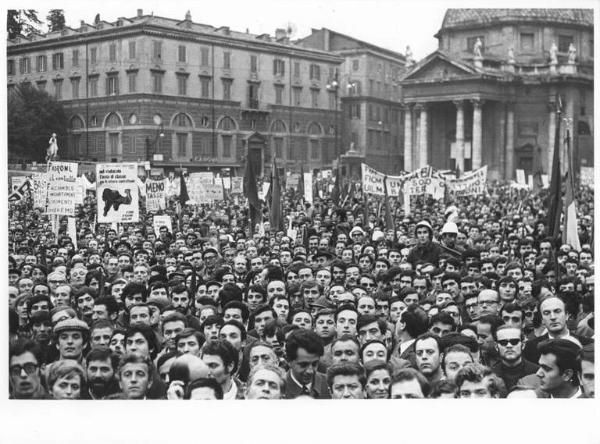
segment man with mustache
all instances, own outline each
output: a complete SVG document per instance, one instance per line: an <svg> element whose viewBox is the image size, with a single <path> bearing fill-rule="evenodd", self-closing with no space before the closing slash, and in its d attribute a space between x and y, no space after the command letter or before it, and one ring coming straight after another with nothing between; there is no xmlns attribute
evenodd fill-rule
<svg viewBox="0 0 600 444"><path fill-rule="evenodd" d="M86 374L87 378L88 392L82 395L82 399L92 399L94 400L101 399L119 392L119 386L116 378L115 371L118 366L118 357L107 348L95 348L90 351L86 357Z"/></svg>

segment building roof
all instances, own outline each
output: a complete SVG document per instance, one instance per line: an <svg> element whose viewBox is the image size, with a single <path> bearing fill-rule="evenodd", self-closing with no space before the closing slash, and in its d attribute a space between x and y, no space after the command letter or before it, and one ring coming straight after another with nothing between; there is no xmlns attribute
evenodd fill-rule
<svg viewBox="0 0 600 444"><path fill-rule="evenodd" d="M512 23L516 22L525 23L556 24L571 25L587 27L593 27L593 9L587 9L476 9L467 8L469 9L447 9L440 32L449 29L478 27L477 28L503 23Z"/></svg>

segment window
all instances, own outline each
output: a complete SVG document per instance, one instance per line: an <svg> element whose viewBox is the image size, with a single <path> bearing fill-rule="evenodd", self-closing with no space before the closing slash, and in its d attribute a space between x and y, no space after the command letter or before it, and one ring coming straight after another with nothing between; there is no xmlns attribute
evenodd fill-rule
<svg viewBox="0 0 600 444"><path fill-rule="evenodd" d="M136 57L136 42L134 41L130 41L128 45L129 52L128 57L129 55L129 59L135 59Z"/></svg>
<svg viewBox="0 0 600 444"><path fill-rule="evenodd" d="M187 57L186 46L184 45L179 45L178 48L178 60L180 63L184 63L187 62Z"/></svg>
<svg viewBox="0 0 600 444"><path fill-rule="evenodd" d="M360 119L361 115L361 105L359 104L354 104L352 105L351 106L352 114L352 118L359 119Z"/></svg>
<svg viewBox="0 0 600 444"><path fill-rule="evenodd" d="M520 36L520 47L521 51L526 52L533 52L534 50L534 34L532 33L521 33Z"/></svg>
<svg viewBox="0 0 600 444"><path fill-rule="evenodd" d="M187 74L177 74L177 78L178 92L179 95L187 95L187 78L188 78Z"/></svg>
<svg viewBox="0 0 600 444"><path fill-rule="evenodd" d="M160 61L162 58L162 42L160 41L153 41L153 59L156 61Z"/></svg>
<svg viewBox="0 0 600 444"><path fill-rule="evenodd" d="M381 110L380 106L375 106L375 119L376 121L380 121L381 119Z"/></svg>
<svg viewBox="0 0 600 444"><path fill-rule="evenodd" d="M20 74L30 74L31 72L31 65L30 58L26 57L20 59Z"/></svg>
<svg viewBox="0 0 600 444"><path fill-rule="evenodd" d="M352 61L352 65L353 71L358 71L359 69L359 59L353 59Z"/></svg>
<svg viewBox="0 0 600 444"><path fill-rule="evenodd" d="M222 79L223 85L223 100L231 100L231 92L232 80L230 79Z"/></svg>
<svg viewBox="0 0 600 444"><path fill-rule="evenodd" d="M186 157L187 155L187 140L188 134L184 133L177 133L177 153L178 157Z"/></svg>
<svg viewBox="0 0 600 444"><path fill-rule="evenodd" d="M311 89L311 106L314 108L318 107L319 90L317 89Z"/></svg>
<svg viewBox="0 0 600 444"><path fill-rule="evenodd" d="M111 43L109 46L109 61L111 62L115 62L117 57L116 53L117 51L116 45L115 43Z"/></svg>
<svg viewBox="0 0 600 444"><path fill-rule="evenodd" d="M52 58L53 70L60 70L64 68L64 64L63 53L55 53L57 54L53 54Z"/></svg>
<svg viewBox="0 0 600 444"><path fill-rule="evenodd" d="M257 56L255 55L251 55L250 58L250 70L252 73L256 73L257 71Z"/></svg>
<svg viewBox="0 0 600 444"><path fill-rule="evenodd" d="M162 89L163 73L161 72L154 71L152 72L152 76L153 92L156 93L162 93Z"/></svg>
<svg viewBox="0 0 600 444"><path fill-rule="evenodd" d="M282 85L275 85L275 102L277 105L281 105L283 102L283 98L284 86Z"/></svg>
<svg viewBox="0 0 600 444"><path fill-rule="evenodd" d="M276 133L285 133L287 132L285 124L280 120L275 120L277 121L274 121L271 127L271 132Z"/></svg>
<svg viewBox="0 0 600 444"><path fill-rule="evenodd" d="M210 86L211 78L207 77L202 77L200 78L201 88L201 97L204 98L209 98L210 96Z"/></svg>
<svg viewBox="0 0 600 444"><path fill-rule="evenodd" d="M15 67L15 61L11 59L7 61L7 75L14 75L16 74Z"/></svg>
<svg viewBox="0 0 600 444"><path fill-rule="evenodd" d="M209 48L203 47L201 49L201 66L208 66L209 64Z"/></svg>
<svg viewBox="0 0 600 444"><path fill-rule="evenodd" d="M95 138L91 138L89 146L90 152L91 153L96 153L97 151L97 141Z"/></svg>
<svg viewBox="0 0 600 444"><path fill-rule="evenodd" d="M137 88L137 72L131 72L129 73L128 74L128 91L131 93L135 93Z"/></svg>
<svg viewBox="0 0 600 444"><path fill-rule="evenodd" d="M310 139L310 144L311 150L310 148L311 156L311 160L318 160L320 156L319 155L319 141L314 139Z"/></svg>
<svg viewBox="0 0 600 444"><path fill-rule="evenodd" d="M45 55L41 55L36 57L36 68L37 72L45 72L47 69L47 58Z"/></svg>
<svg viewBox="0 0 600 444"><path fill-rule="evenodd" d="M90 51L90 63L92 64L96 64L97 62L97 48L91 48Z"/></svg>
<svg viewBox="0 0 600 444"><path fill-rule="evenodd" d="M570 45L573 43L573 36L571 35L559 35L558 38L558 48L559 52L566 53L568 53Z"/></svg>
<svg viewBox="0 0 600 444"><path fill-rule="evenodd" d="M283 76L285 72L285 61L280 59L274 59L273 66L273 71L274 75L279 76Z"/></svg>
<svg viewBox="0 0 600 444"><path fill-rule="evenodd" d="M71 81L72 93L72 97L73 99L77 99L79 98L80 78L72 78Z"/></svg>
<svg viewBox="0 0 600 444"><path fill-rule="evenodd" d="M300 62L294 62L294 77L299 77L300 75Z"/></svg>
<svg viewBox="0 0 600 444"><path fill-rule="evenodd" d="M231 151L232 140L232 136L228 135L223 135L221 136L222 142L222 148L223 148L222 152L222 156L225 158L230 158L232 150Z"/></svg>
<svg viewBox="0 0 600 444"><path fill-rule="evenodd" d="M42 81L38 81L37 83L37 87L39 91L46 91L46 83L48 83L44 80Z"/></svg>
<svg viewBox="0 0 600 444"><path fill-rule="evenodd" d="M223 53L223 68L226 69L230 69L231 67L231 53L227 51Z"/></svg>
<svg viewBox="0 0 600 444"><path fill-rule="evenodd" d="M280 137L275 137L274 140L275 153L275 157L278 158L282 159L284 154L283 145L284 139Z"/></svg>
<svg viewBox="0 0 600 444"><path fill-rule="evenodd" d="M301 106L301 97L302 89L303 88L294 86L293 89L293 105L296 106Z"/></svg>
<svg viewBox="0 0 600 444"><path fill-rule="evenodd" d="M137 149L136 144L137 140L135 136L131 136L129 139L130 143L129 142L128 152L132 153L136 153L137 151Z"/></svg>
<svg viewBox="0 0 600 444"><path fill-rule="evenodd" d="M119 153L119 134L117 133L110 133L109 136L109 146L110 150L109 151L111 155L118 155Z"/></svg>
<svg viewBox="0 0 600 444"><path fill-rule="evenodd" d="M375 95L375 86L374 81L373 79L369 79L369 95Z"/></svg>
<svg viewBox="0 0 600 444"><path fill-rule="evenodd" d="M117 75L108 75L106 81L106 95L112 96L113 95L118 95L118 87L119 83Z"/></svg>
<svg viewBox="0 0 600 444"><path fill-rule="evenodd" d="M79 50L76 49L72 51L72 65L75 66L79 66Z"/></svg>
<svg viewBox="0 0 600 444"><path fill-rule="evenodd" d="M310 79L313 80L320 80L320 66L315 64L311 64L310 67Z"/></svg>
<svg viewBox="0 0 600 444"><path fill-rule="evenodd" d="M63 79L55 79L54 81L53 79L54 87L54 97L57 101L62 99L62 89Z"/></svg>
<svg viewBox="0 0 600 444"><path fill-rule="evenodd" d="M335 93L330 91L328 94L328 99L329 109L332 110L336 110L336 95Z"/></svg>
<svg viewBox="0 0 600 444"><path fill-rule="evenodd" d="M475 37L471 37L467 38L467 52L472 53L474 53L474 47L477 41L477 39L480 39L482 43L481 50L482 54L483 52L484 54L485 42L484 36L473 36Z"/></svg>
<svg viewBox="0 0 600 444"><path fill-rule="evenodd" d="M224 117L219 123L219 125L218 129L225 131L234 131L236 128L235 122L229 117Z"/></svg>

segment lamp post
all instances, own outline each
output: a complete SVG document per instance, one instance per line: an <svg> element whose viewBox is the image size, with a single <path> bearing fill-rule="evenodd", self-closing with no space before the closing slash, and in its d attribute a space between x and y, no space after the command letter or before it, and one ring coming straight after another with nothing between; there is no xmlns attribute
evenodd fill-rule
<svg viewBox="0 0 600 444"><path fill-rule="evenodd" d="M335 121L334 125L335 127L335 141L334 154L336 158L340 155L339 151L338 136L339 131L338 130L338 91L339 87L338 78L338 71L336 68L335 72L334 77L332 81L326 85L327 90L333 93L334 97L334 109L335 113L334 117Z"/></svg>
<svg viewBox="0 0 600 444"><path fill-rule="evenodd" d="M162 149L162 140L164 137L164 126L161 122L156 129L155 137L153 141L151 142L149 137L146 137L146 160L152 165L153 156L155 153L155 148L158 142L160 141L159 151ZM151 144L152 146L152 157L150 152Z"/></svg>

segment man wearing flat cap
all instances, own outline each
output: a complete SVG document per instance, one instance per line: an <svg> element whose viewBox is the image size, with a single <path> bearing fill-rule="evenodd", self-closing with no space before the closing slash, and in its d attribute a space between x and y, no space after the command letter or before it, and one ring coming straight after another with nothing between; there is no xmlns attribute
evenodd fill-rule
<svg viewBox="0 0 600 444"><path fill-rule="evenodd" d="M82 363L83 357L83 353L88 341L89 333L89 327L85 322L76 318L68 319L58 322L54 328L55 343L60 355L60 359L72 359Z"/></svg>

